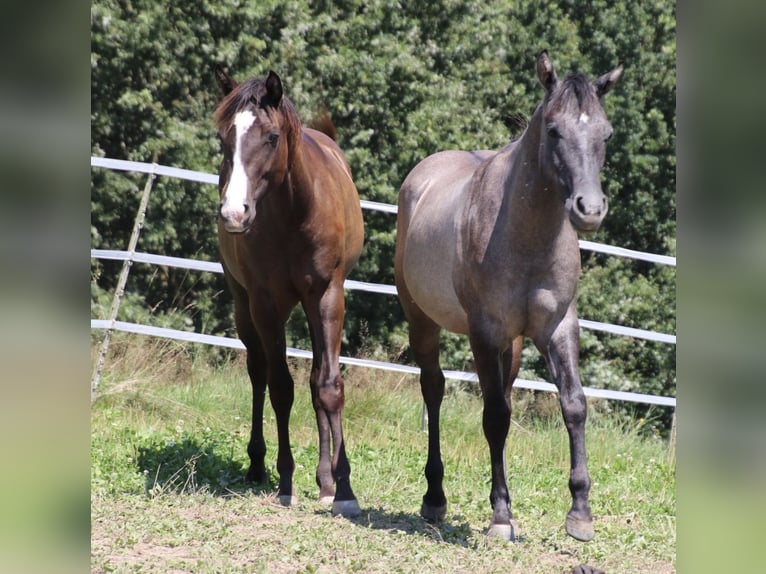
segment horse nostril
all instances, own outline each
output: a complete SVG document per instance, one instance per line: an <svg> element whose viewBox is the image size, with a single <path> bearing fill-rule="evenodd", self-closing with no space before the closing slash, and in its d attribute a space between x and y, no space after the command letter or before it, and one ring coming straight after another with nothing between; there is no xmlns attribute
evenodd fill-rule
<svg viewBox="0 0 766 574"><path fill-rule="evenodd" d="M249 206L248 204L244 204L244 213L247 214L249 210Z"/></svg>

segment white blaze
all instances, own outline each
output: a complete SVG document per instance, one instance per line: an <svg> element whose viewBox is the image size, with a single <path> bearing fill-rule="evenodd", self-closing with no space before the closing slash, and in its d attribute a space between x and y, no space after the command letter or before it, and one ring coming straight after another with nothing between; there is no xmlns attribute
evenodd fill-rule
<svg viewBox="0 0 766 574"><path fill-rule="evenodd" d="M243 216L246 201L248 181L241 155L241 144L245 135L255 121L256 117L251 111L247 110L236 114L234 119L235 133L235 145L232 172L225 193L224 204L221 209L223 217Z"/></svg>
<svg viewBox="0 0 766 574"><path fill-rule="evenodd" d="M589 117L587 113L583 112L578 120L583 123L588 123L589 119Z"/></svg>

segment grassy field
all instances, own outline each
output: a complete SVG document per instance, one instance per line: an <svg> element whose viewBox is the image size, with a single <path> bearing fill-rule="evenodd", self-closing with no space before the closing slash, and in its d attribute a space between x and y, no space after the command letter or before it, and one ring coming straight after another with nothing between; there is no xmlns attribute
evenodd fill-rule
<svg viewBox="0 0 766 574"><path fill-rule="evenodd" d="M611 573L675 573L676 509L674 466L668 461L666 444L619 425L598 411L590 416L587 438L596 538L584 544L566 536L563 523L571 501L567 485L569 462L566 433L552 397L532 400L530 394L518 393L507 448L512 503L521 538L513 545L484 536L490 518L488 450L481 429L481 401L471 393L453 388L443 403L442 440L448 511L444 524L428 525L418 514L425 487L426 434L421 431L421 400L416 378L357 368L347 368L344 427L352 470L352 485L364 511L358 519L333 518L316 500L317 431L309 394L306 360L290 363L296 382L296 400L291 421L291 439L297 467L294 480L299 502L294 508L283 508L274 500L276 437L274 415L267 400L265 427L272 487L261 490L243 485L250 414L250 389L241 357L216 368L173 342L126 337L118 338L101 382L101 395L92 408L91 485L91 572L492 572L558 573L585 562Z"/></svg>

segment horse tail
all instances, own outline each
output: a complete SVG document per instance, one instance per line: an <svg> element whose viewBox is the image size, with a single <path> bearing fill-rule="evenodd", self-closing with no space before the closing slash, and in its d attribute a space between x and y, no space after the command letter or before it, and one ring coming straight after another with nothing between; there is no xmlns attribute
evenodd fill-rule
<svg viewBox="0 0 766 574"><path fill-rule="evenodd" d="M337 132L326 106L322 106L318 113L317 112L308 123L309 127L323 133L332 139L332 140L337 142Z"/></svg>

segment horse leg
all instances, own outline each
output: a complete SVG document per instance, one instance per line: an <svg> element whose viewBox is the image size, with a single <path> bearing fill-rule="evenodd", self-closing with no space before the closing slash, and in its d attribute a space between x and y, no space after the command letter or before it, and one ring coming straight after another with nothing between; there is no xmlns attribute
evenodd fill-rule
<svg viewBox="0 0 766 574"><path fill-rule="evenodd" d="M289 419L294 397L294 383L288 368L286 358L286 344L284 324L290 310L277 314L273 306L267 303L260 305L251 304L250 312L258 331L267 367L266 372L266 383L268 387L270 401L275 413L278 439L277 468L279 475L278 498L283 505L288 506L297 502L293 489L292 482L294 467L294 461L291 451L289 433Z"/></svg>
<svg viewBox="0 0 766 574"><path fill-rule="evenodd" d="M269 365L267 380L271 405L275 411L278 439L277 469L280 476L278 495L281 503L286 506L294 504L298 501L293 490L292 481L294 469L294 461L291 451L289 433L289 418L294 399L294 383L289 371L286 360L286 347L284 329L282 329L277 339L278 343L271 349L266 349Z"/></svg>
<svg viewBox="0 0 766 574"><path fill-rule="evenodd" d="M251 462L245 480L249 483L265 484L269 481L265 466L266 446L263 433L263 413L266 385L266 369L265 358L259 337L251 319L247 292L226 272L226 278L234 300L235 314L235 323L239 337L245 346L247 355L247 369L252 388L252 409L251 432L247 450Z"/></svg>
<svg viewBox="0 0 766 574"><path fill-rule="evenodd" d="M569 535L581 541L589 541L594 537L593 522L589 501L590 479L588 474L585 441L585 427L587 412L586 398L580 381L578 364L579 358L579 327L575 310L571 308L564 319L555 330L547 344L541 343L538 347L546 360L560 395L560 402L563 418L568 432L571 464L570 469L569 488L574 501L566 519L566 530Z"/></svg>
<svg viewBox="0 0 766 574"><path fill-rule="evenodd" d="M505 376L503 383L504 396L509 407L512 407L511 395L513 384L520 370L521 362L521 355L523 344L523 337L519 336L512 341L512 345L502 354L502 372ZM512 516L510 520L511 526L511 540L513 540L518 533L518 526ZM505 455L505 448L503 449L504 461L504 468L507 468L507 463ZM500 535L505 535L501 531Z"/></svg>
<svg viewBox="0 0 766 574"><path fill-rule="evenodd" d="M511 405L511 393L513 384L520 370L521 362L521 353L523 345L523 337L519 336L512 341L512 345L503 353L503 373L507 376L504 380L504 394L509 405Z"/></svg>
<svg viewBox="0 0 766 574"><path fill-rule="evenodd" d="M480 331L472 329L469 336L483 397L484 406L482 423L485 436L489 446L491 467L491 482L490 501L493 513L488 530L488 535L514 541L515 535L512 523L511 501L507 483L506 470L505 444L510 426L511 406L508 399L511 383L509 379L512 362L509 358L513 352L504 351L490 342Z"/></svg>
<svg viewBox="0 0 766 574"><path fill-rule="evenodd" d="M424 472L427 482L427 490L422 500L421 515L430 522L439 522L446 516L447 502L443 487L444 468L440 448L440 410L445 390L445 379L439 364L439 337L441 328L429 318L407 297L402 297L409 326L409 340L413 358L420 369L420 386L426 408L428 424L428 452ZM405 304L404 300L410 300L409 305Z"/></svg>
<svg viewBox="0 0 766 574"><path fill-rule="evenodd" d="M344 384L340 371L339 360L345 307L342 275L338 275L328 286L317 302L309 300L304 304L312 335L313 361L310 381L319 434L319 460L316 476L320 491L320 501L333 497L332 514L347 517L355 517L362 513L351 486L350 480L351 468L346 454L342 426L342 413L345 401ZM330 454L330 439L332 439L332 458ZM337 490L333 491L333 480Z"/></svg>
<svg viewBox="0 0 766 574"><path fill-rule="evenodd" d="M318 383L321 367L320 357L321 353L317 345L319 335L315 334L315 329L312 320L308 320L312 347L312 365L310 375L310 387L313 405L315 412L319 437L319 459L315 479L320 489L319 502L326 505L331 505L335 498L334 479L332 473L331 442L331 433L329 420L325 412L320 406L318 388ZM304 302L303 306L307 319L312 315Z"/></svg>
<svg viewBox="0 0 766 574"><path fill-rule="evenodd" d="M265 468L265 462L266 446L263 433L263 415L266 385L266 369L265 358L260 341L256 336L248 335L240 337L247 349L247 367L252 389L252 407L251 434L247 450L251 462L245 481L264 485L268 483L268 475ZM252 333L256 333L253 328Z"/></svg>
<svg viewBox="0 0 766 574"><path fill-rule="evenodd" d="M403 275L402 262L409 217L408 206L415 204L404 200L406 195L404 187L400 193L395 262L394 268L398 297L409 326L409 341L413 358L420 369L420 385L428 419L428 453L424 472L428 487L421 504L421 514L427 521L438 522L446 517L447 502L443 487L444 468L440 450L440 409L445 390L445 379L439 363L439 340L441 327L433 321L420 309L411 296Z"/></svg>

